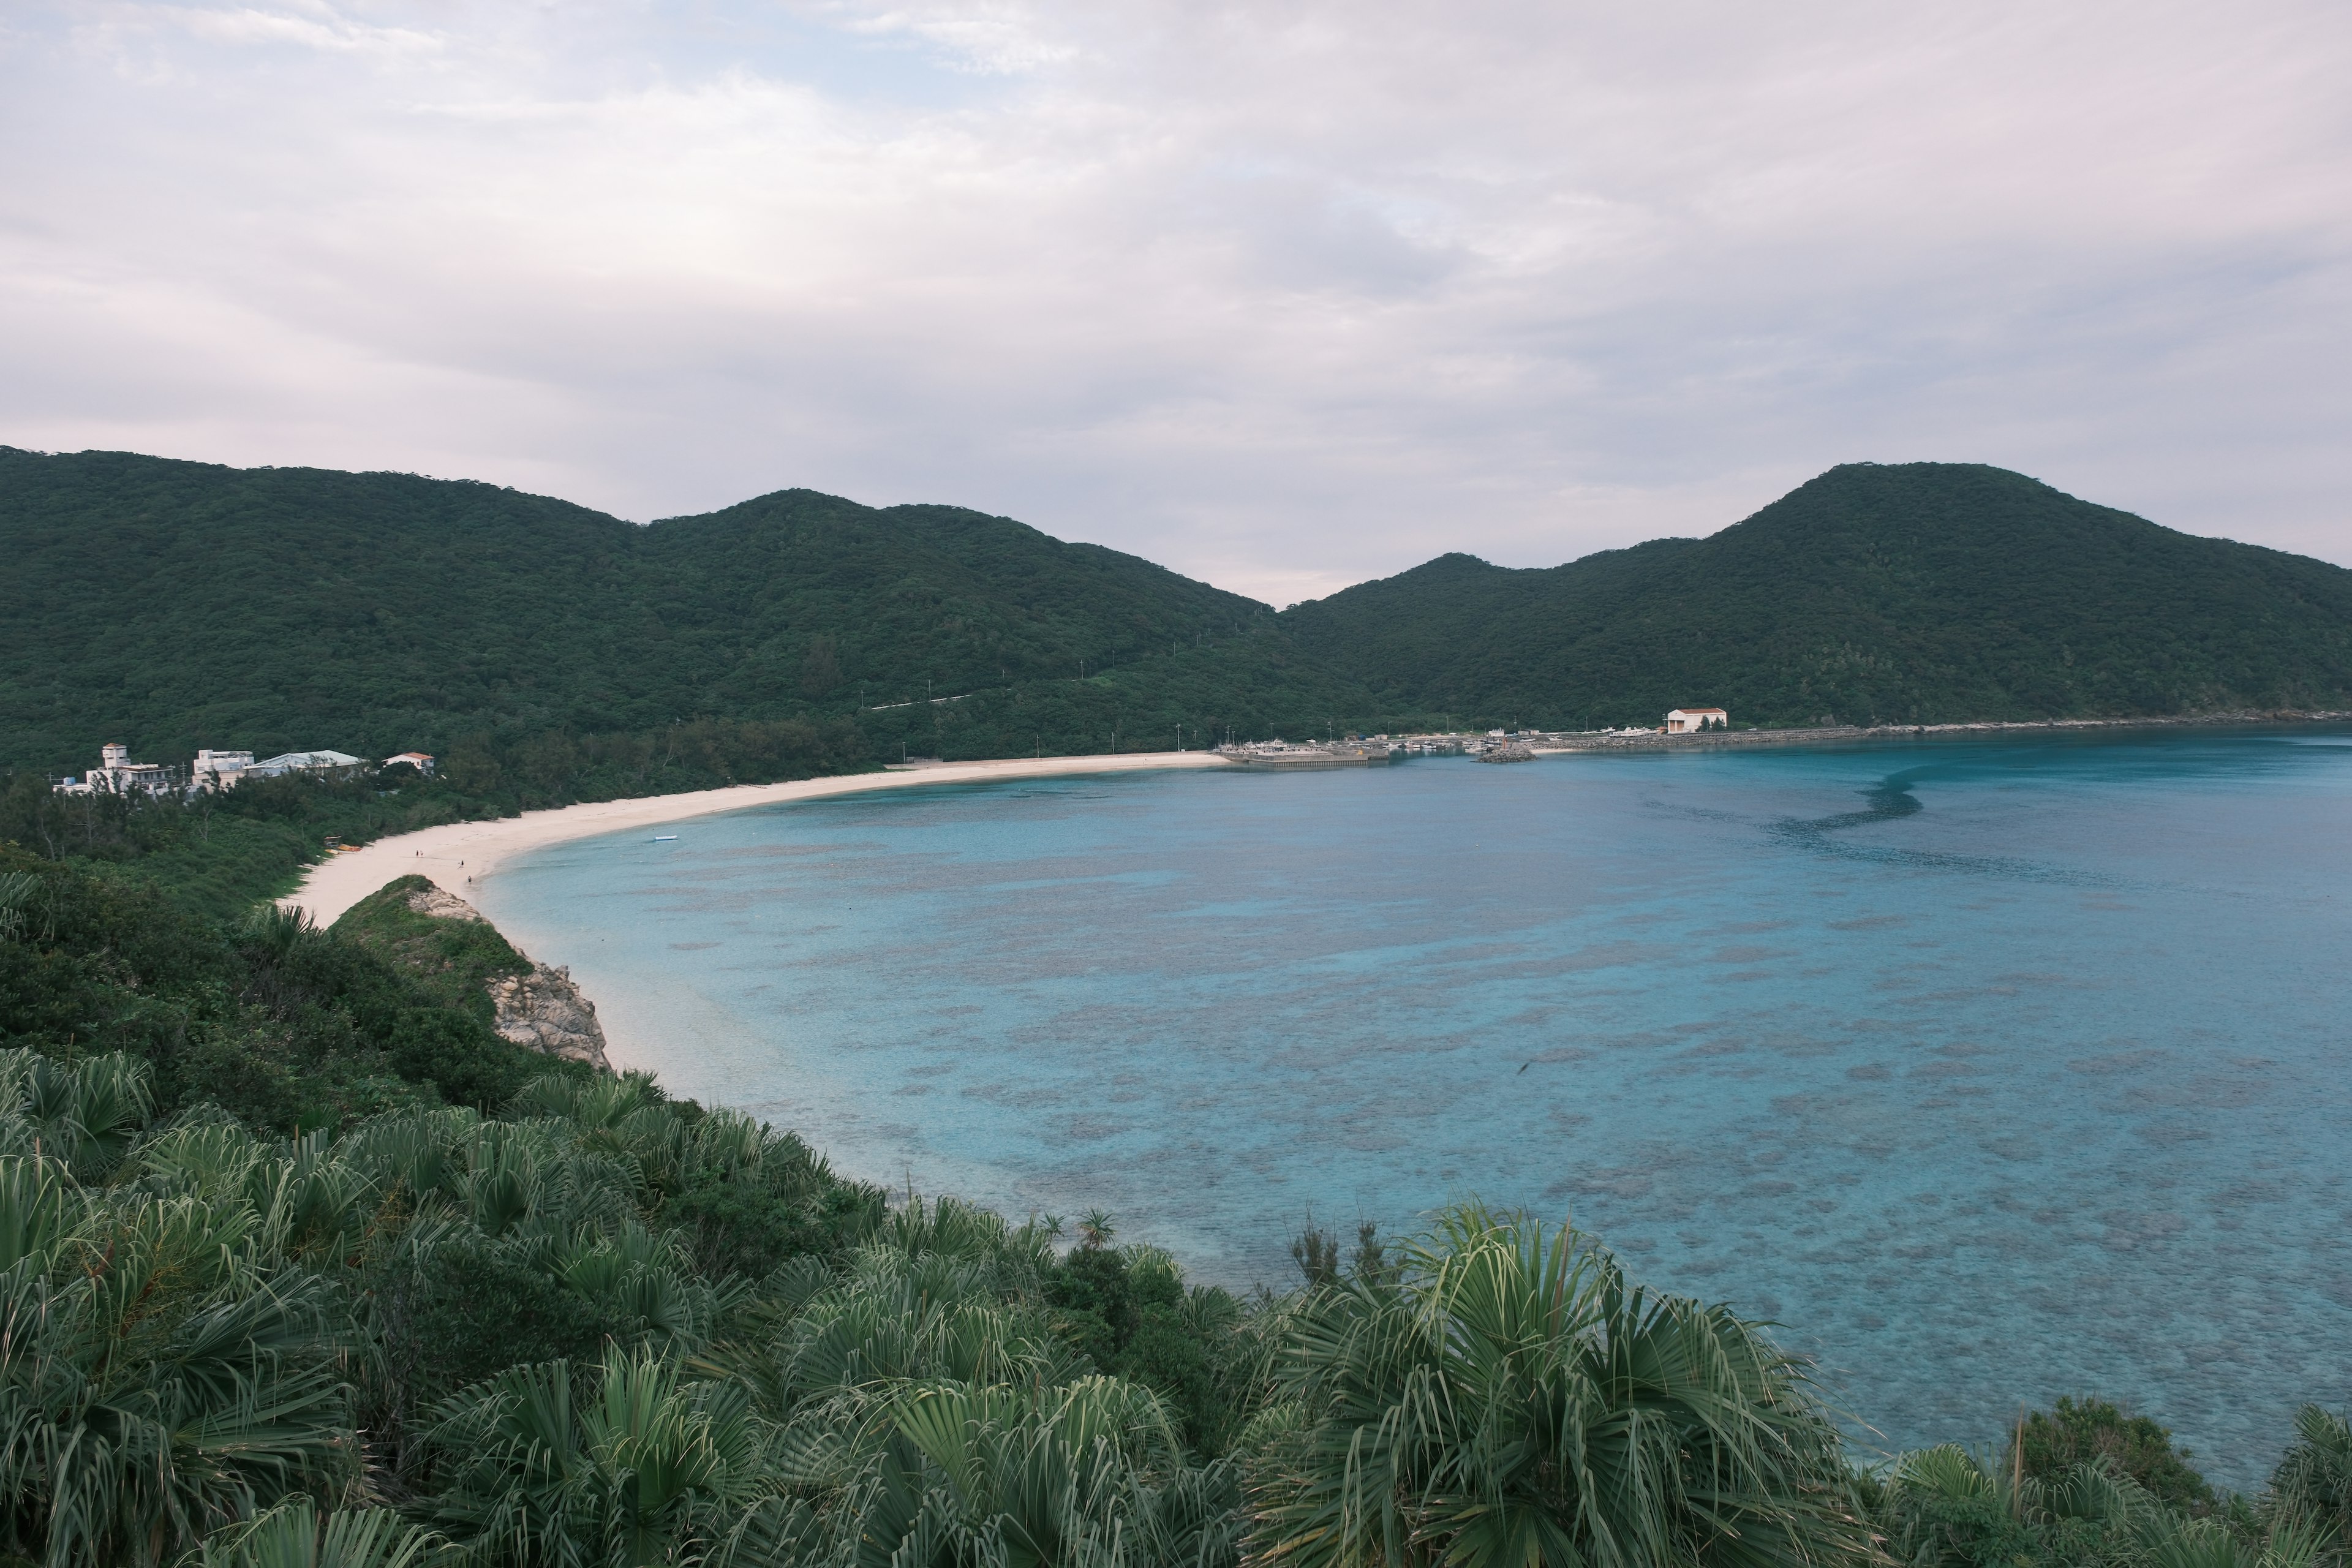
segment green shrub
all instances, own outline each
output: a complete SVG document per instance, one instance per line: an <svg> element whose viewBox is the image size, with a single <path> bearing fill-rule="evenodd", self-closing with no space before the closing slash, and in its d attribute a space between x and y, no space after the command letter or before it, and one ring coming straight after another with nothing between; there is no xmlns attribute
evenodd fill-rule
<svg viewBox="0 0 2352 1568"><path fill-rule="evenodd" d="M461 1235L432 1249L419 1263L404 1259L380 1269L368 1283L377 1333L394 1385L409 1407L428 1407L512 1364L557 1360L594 1361L609 1339L629 1337L637 1327L527 1261L517 1252L479 1236Z"/></svg>
<svg viewBox="0 0 2352 1568"><path fill-rule="evenodd" d="M2027 1416L2012 1443L2021 1442L2023 1474L2042 1481L2063 1478L2084 1463L2103 1464L2114 1473L2135 1481L2169 1509L2200 1514L2211 1510L2215 1494L2201 1475L2189 1464L2190 1450L2173 1447L2170 1431L2146 1415L2128 1415L2116 1405L2090 1396L2079 1401L2063 1395L2049 1413L2034 1412Z"/></svg>

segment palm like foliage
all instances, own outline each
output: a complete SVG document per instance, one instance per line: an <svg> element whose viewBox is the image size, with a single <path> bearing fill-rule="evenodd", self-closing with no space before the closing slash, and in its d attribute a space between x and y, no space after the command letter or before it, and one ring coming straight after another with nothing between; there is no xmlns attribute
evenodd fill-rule
<svg viewBox="0 0 2352 1568"><path fill-rule="evenodd" d="M30 1122L57 1157L0 1156L0 1474L8 1500L0 1530L7 1552L47 1563L154 1563L340 1468L350 1447L344 1394L336 1368L335 1301L324 1280L285 1263L279 1245L293 1223L285 1188L239 1166L236 1191L185 1191L186 1176L142 1167L112 1192L76 1185L73 1172L117 1163L129 1107L143 1106L143 1080L122 1058L99 1058L75 1068L47 1062L18 1077L17 1129Z"/></svg>
<svg viewBox="0 0 2352 1568"><path fill-rule="evenodd" d="M892 1565L1228 1563L1234 1558L1237 1489L1229 1466L1191 1464L1161 1401L1137 1384L1094 1374L1085 1356L1056 1336L1035 1305L1038 1273L1050 1263L1048 1232L950 1201L903 1207L835 1272L795 1270L769 1283L782 1316L758 1342L713 1352L700 1363L753 1391L760 1409L778 1425L772 1472L782 1490L741 1520L724 1545L730 1561Z"/></svg>
<svg viewBox="0 0 2352 1568"><path fill-rule="evenodd" d="M226 1529L209 1539L184 1568L426 1568L447 1556L436 1536L419 1527L404 1524L392 1510L357 1510L320 1514L310 1498L291 1500L245 1525Z"/></svg>
<svg viewBox="0 0 2352 1568"><path fill-rule="evenodd" d="M1888 1557L1908 1568L1975 1568L1986 1563L2056 1563L2134 1568L2314 1568L2326 1555L2327 1538L2306 1521L2278 1522L2256 1540L2237 1533L2221 1518L2183 1519L2137 1482L2096 1462L2085 1462L2053 1480L2015 1479L2003 1467L1958 1447L1948 1445L1901 1455L1887 1480L1876 1511Z"/></svg>
<svg viewBox="0 0 2352 1568"><path fill-rule="evenodd" d="M383 1339L352 1331L377 1313L352 1288L373 1259L417 1268L454 1237L497 1247L584 1305L659 1343L696 1343L745 1288L695 1277L674 1237L641 1221L682 1161L758 1158L772 1136L716 1117L690 1131L639 1081L614 1081L587 1103L533 1105L534 1120L495 1123L465 1110L402 1113L334 1144L321 1133L272 1145L224 1121L195 1117L131 1147L148 1108L143 1068L120 1057L67 1064L0 1052L0 1476L9 1484L0 1550L48 1562L161 1562L297 1494L349 1474L355 1458L344 1373L381 1378ZM575 1446L610 1468L621 1417L599 1405ZM278 1560L301 1532L283 1521L237 1538ZM637 1534L650 1540L677 1523L646 1500ZM337 1514L318 1541L321 1552L350 1534ZM302 941L302 930L281 921L260 935Z"/></svg>
<svg viewBox="0 0 2352 1568"><path fill-rule="evenodd" d="M676 1367L651 1354L614 1351L584 1379L563 1362L512 1368L451 1405L432 1437L451 1461L437 1512L478 1563L623 1568L671 1561L698 1537L750 1502L761 1483L761 1433L744 1391L725 1384L683 1384Z"/></svg>
<svg viewBox="0 0 2352 1568"><path fill-rule="evenodd" d="M1237 1493L1228 1466L1189 1466L1163 1407L1149 1391L1114 1379L1089 1376L1066 1385L989 1386L953 1383L902 1385L866 1412L867 1420L845 1426L838 1408L789 1431L779 1453L779 1475L796 1492L749 1520L731 1545L739 1557L839 1564L841 1568L1114 1568L1126 1564L1227 1564L1234 1561Z"/></svg>
<svg viewBox="0 0 2352 1568"><path fill-rule="evenodd" d="M1628 1282L1615 1262L1572 1232L1468 1207L1448 1213L1433 1238L1408 1250L1399 1271L1326 1289L1297 1311L1280 1376L1286 1399L1259 1419L1265 1449L1251 1485L1255 1551L1266 1561L1313 1564L1790 1564L1865 1560L1866 1540L1850 1504L1836 1435L1796 1363L1726 1310L1648 1293Z"/></svg>
<svg viewBox="0 0 2352 1568"><path fill-rule="evenodd" d="M119 1161L152 1110L144 1065L121 1054L92 1058L75 1065L54 1061L25 1049L0 1051L0 1152L22 1153L57 1161L75 1178L87 1181L103 1175Z"/></svg>
<svg viewBox="0 0 2352 1568"><path fill-rule="evenodd" d="M2273 1475L2267 1500L2271 1516L2284 1523L2299 1524L2320 1534L2338 1552L2352 1552L2352 1421L2315 1405L2305 1405L2296 1417L2296 1440Z"/></svg>

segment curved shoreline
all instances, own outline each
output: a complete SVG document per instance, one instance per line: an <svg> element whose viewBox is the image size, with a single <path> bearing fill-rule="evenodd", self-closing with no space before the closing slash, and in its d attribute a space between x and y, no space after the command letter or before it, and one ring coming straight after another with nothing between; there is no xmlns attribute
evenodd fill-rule
<svg viewBox="0 0 2352 1568"><path fill-rule="evenodd" d="M1009 760L897 767L879 774L856 774L578 805L520 814L517 816L449 824L388 837L313 866L294 892L277 901L281 908L304 910L322 927L392 880L405 875L423 875L446 890L471 901L473 886L496 872L505 859L557 843L772 804L903 787L1153 770L1216 768L1230 765L1213 752L1189 752Z"/></svg>
<svg viewBox="0 0 2352 1568"><path fill-rule="evenodd" d="M1233 765L1213 752L1181 752L894 765L883 772L583 804L524 813L517 816L450 824L385 838L314 866L279 907L303 910L323 926L399 875L422 874L460 899L510 856L583 837L789 801L910 786L1168 769L1207 769ZM2352 712L2290 710L2145 718L1969 722L1929 725L1738 731L1703 735L1576 738L1571 744L1536 747L1538 756L1624 751L1708 750L2005 734L2336 722L2352 719Z"/></svg>

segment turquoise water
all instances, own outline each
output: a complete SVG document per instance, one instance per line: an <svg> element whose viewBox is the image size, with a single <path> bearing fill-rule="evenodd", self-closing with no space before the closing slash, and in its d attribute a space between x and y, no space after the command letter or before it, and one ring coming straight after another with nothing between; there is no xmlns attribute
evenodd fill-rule
<svg viewBox="0 0 2352 1568"><path fill-rule="evenodd" d="M1212 1279L1285 1283L1287 1238L1306 1222L1405 1228L1449 1196L1526 1205L1598 1232L1652 1281L1778 1319L1887 1446L1990 1439L2020 1404L2091 1389L2133 1401L2175 1427L2221 1479L2248 1485L2275 1458L2299 1401L2352 1401L2352 1016L2342 969L2352 931L2352 733L2213 731L1547 760L1502 768L1454 760L1293 776L1178 773L902 790L707 818L544 850L486 885L485 910L530 952L573 966L611 1024L676 1090L790 1124L856 1174L1068 1215L1097 1204Z"/></svg>

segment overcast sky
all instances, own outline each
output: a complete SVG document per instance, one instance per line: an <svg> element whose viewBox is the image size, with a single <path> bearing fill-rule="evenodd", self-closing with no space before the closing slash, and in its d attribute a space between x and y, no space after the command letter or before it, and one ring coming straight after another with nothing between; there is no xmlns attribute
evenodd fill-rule
<svg viewBox="0 0 2352 1568"><path fill-rule="evenodd" d="M1129 551L1280 605L1453 551L1534 566L1664 533L1709 533L1838 460L1994 462L2177 527L2352 561L2352 10L2340 0L1507 3L808 0L162 4L0 5L0 443L478 477L651 521L802 485L871 501L949 500Z"/></svg>

